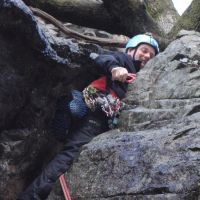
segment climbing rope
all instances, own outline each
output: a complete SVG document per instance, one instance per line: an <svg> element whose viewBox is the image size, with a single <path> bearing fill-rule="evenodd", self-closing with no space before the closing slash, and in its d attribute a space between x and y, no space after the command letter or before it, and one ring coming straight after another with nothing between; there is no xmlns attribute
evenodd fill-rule
<svg viewBox="0 0 200 200"><path fill-rule="evenodd" d="M72 200L70 196L70 195L65 179L64 174L62 174L59 178L60 183L62 188L62 190L64 194L65 199L68 200Z"/></svg>

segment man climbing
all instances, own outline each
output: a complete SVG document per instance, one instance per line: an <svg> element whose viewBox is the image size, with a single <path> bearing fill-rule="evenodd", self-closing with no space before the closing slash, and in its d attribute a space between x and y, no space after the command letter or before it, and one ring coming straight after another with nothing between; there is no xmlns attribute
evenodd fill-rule
<svg viewBox="0 0 200 200"><path fill-rule="evenodd" d="M126 53L120 52L115 52L98 56L95 60L96 64L101 76L87 87L81 93L75 90L70 92L68 96L64 100L60 100L58 104L58 108L56 111L53 125L54 132L59 139L65 140L65 144L63 150L58 154L55 157L45 168L42 172L24 192L20 196L17 200L42 200L47 198L56 180L64 173L68 170L73 160L78 154L81 146L88 143L96 136L106 131L115 124L115 119L119 112L122 104L120 100L125 97L129 83L133 82L136 78L135 74L152 58L159 53L159 49L157 41L152 36L141 34L130 39L126 46ZM76 120L75 126L73 126L73 121Z"/></svg>

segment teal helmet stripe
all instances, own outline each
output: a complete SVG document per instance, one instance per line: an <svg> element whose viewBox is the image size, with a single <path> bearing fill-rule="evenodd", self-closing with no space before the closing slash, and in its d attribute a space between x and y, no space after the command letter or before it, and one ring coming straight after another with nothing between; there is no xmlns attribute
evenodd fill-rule
<svg viewBox="0 0 200 200"><path fill-rule="evenodd" d="M126 51L129 48L137 48L140 44L144 43L142 44L147 44L151 46L155 49L157 55L158 52L159 54L159 47L158 43L152 36L143 34L139 34L141 35L137 35L130 39L126 45Z"/></svg>

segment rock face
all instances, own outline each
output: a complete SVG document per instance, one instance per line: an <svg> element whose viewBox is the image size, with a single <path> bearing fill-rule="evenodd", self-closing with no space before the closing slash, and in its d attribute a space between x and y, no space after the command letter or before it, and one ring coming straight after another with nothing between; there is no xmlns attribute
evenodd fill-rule
<svg viewBox="0 0 200 200"><path fill-rule="evenodd" d="M163 32L168 33L172 27L176 22L178 18L178 14L173 5L171 0L166 1L158 0L150 0L146 1L142 0L117 0L113 1L109 0L67 0L63 1L57 0L24 0L24 2L31 6L40 8L45 11L60 19L61 21L65 21L77 24L82 26L86 26L99 29L102 29L111 33L115 33L128 35L131 37L136 34L149 31L159 35Z"/></svg>
<svg viewBox="0 0 200 200"><path fill-rule="evenodd" d="M182 29L191 30L200 31L200 14L199 16L200 2L197 0L193 0L188 8L179 19L175 25L172 29L169 34L169 38L170 36L174 36Z"/></svg>
<svg viewBox="0 0 200 200"><path fill-rule="evenodd" d="M199 85L200 65L200 34L196 32L189 32L183 31L179 34L179 38L170 44L164 52L160 54L148 63L144 69L139 73L137 81L131 87L126 100L129 109L125 110L122 114L121 119L121 128L122 132L115 130L103 134L97 137L90 143L83 147L79 157L74 163L70 172L65 175L69 183L73 199L102 199L100 200L109 199L139 199L144 200L148 199L187 200L200 198L200 188L199 184L200 178L200 125L199 127L200 113L199 99L200 93Z"/></svg>
<svg viewBox="0 0 200 200"><path fill-rule="evenodd" d="M144 1L136 0L116 0L114 4L113 1L109 0L103 0L105 6L112 16L117 19L122 26L124 30L120 30L123 32L127 35L127 34L131 37L136 34L147 32L151 32L158 35L162 35L163 34L161 29L158 25L149 14L146 9L146 5Z"/></svg>
<svg viewBox="0 0 200 200"><path fill-rule="evenodd" d="M179 17L179 16L174 6L172 1L152 0L147 0L149 1L145 1L147 10L154 20L161 28L164 32L165 34L169 33L172 28L176 23Z"/></svg>
<svg viewBox="0 0 200 200"><path fill-rule="evenodd" d="M120 127L121 132L114 130L97 137L89 144L83 147L79 157L74 163L67 177L73 199L143 199L198 199L200 177L199 158L199 83L198 85L200 54L199 56L200 38L199 33L183 31L174 42L170 44L168 48L149 63L138 75L137 81L131 86L126 100L127 108L122 112ZM90 44L70 38L65 37L52 25L43 23L39 18L34 17L28 7L20 0L2 0L0 4L0 43L1 47L0 56L0 131L0 199L7 200L15 200L19 194L32 180L61 147L50 135L51 120L55 110L56 99L65 94L70 87L81 89L89 83L95 76L95 70L89 57L91 52L101 53L102 49L98 45ZM63 199L57 190L50 195L48 199ZM100 32L105 36L110 37L108 33Z"/></svg>
<svg viewBox="0 0 200 200"><path fill-rule="evenodd" d="M113 30L113 32L116 32L119 27L120 26L115 24L118 22L114 23L113 22L114 19L112 19L109 13L105 8L102 1L100 0L64 0L66 1L60 0L24 0L25 3L34 7L37 7L49 13L62 21L65 21L80 25L106 30Z"/></svg>
<svg viewBox="0 0 200 200"><path fill-rule="evenodd" d="M89 61L89 53L97 50L98 46L90 44L86 45L83 43L79 45L76 40L69 39L58 37L54 37L52 29L45 33L41 25L38 24L36 19L26 5L20 0L6 0L0 2L0 43L1 47L0 56L0 113L1 111L0 120L0 186L0 199L7 200L15 200L17 196L30 181L41 169L44 163L51 158L60 147L50 136L51 120L55 111L56 99L60 96L65 95L68 88L72 85L76 88L82 89L86 85L92 77L92 67ZM77 83L77 77L81 78Z"/></svg>

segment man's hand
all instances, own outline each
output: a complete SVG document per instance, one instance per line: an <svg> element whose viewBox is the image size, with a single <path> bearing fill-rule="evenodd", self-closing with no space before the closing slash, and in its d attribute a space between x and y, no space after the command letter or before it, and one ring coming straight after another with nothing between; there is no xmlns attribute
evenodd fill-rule
<svg viewBox="0 0 200 200"><path fill-rule="evenodd" d="M111 72L112 76L112 80L116 80L122 82L126 82L126 80L128 76L128 72L126 68L122 67L116 67L112 69Z"/></svg>

